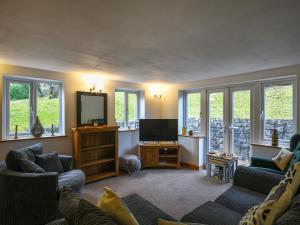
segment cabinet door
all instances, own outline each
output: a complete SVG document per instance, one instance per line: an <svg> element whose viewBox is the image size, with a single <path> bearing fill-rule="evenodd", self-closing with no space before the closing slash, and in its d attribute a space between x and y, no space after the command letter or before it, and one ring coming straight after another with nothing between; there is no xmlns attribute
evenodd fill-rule
<svg viewBox="0 0 300 225"><path fill-rule="evenodd" d="M157 166L158 164L158 153L156 148L154 147L143 146L142 148L141 146L141 154L142 162L144 167L151 166Z"/></svg>

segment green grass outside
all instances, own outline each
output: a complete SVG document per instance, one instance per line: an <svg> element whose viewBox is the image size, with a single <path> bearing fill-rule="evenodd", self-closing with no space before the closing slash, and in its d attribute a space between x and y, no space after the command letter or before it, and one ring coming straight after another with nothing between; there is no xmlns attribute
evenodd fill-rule
<svg viewBox="0 0 300 225"><path fill-rule="evenodd" d="M11 101L10 106L10 132L14 133L15 128L15 124L16 125L20 126L18 128L19 132L29 131L29 114L30 116L29 107L29 102L28 98L23 100L17 100ZM55 98L56 99L42 98L38 98L37 105L37 116L39 116L39 118L42 124L45 128L50 128L53 123L55 127L59 125L59 99Z"/></svg>

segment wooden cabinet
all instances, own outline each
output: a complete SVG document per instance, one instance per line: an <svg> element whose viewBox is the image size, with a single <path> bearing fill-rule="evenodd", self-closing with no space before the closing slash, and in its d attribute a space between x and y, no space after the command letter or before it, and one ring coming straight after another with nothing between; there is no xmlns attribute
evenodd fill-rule
<svg viewBox="0 0 300 225"><path fill-rule="evenodd" d="M140 144L139 149L139 153L142 160L142 164L144 168L151 167L165 167L176 168L180 168L180 145L174 144Z"/></svg>
<svg viewBox="0 0 300 225"><path fill-rule="evenodd" d="M112 176L117 176L119 172L118 151L118 127L112 126L102 126L100 127L79 127L73 129L74 137L74 147L73 151L74 161L75 167L85 172L86 176L86 181L90 182L105 178Z"/></svg>

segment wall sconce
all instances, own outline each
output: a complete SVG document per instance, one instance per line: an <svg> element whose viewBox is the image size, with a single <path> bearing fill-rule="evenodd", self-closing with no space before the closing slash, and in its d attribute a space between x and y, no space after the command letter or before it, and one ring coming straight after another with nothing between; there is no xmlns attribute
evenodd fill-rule
<svg viewBox="0 0 300 225"><path fill-rule="evenodd" d="M104 86L104 80L100 77L93 75L86 75L85 80L86 78L86 82L88 86L90 93L92 93L101 94L103 90Z"/></svg>
<svg viewBox="0 0 300 225"><path fill-rule="evenodd" d="M154 98L159 99L163 98L162 97L162 88L158 86L153 86L150 88L150 92L153 94Z"/></svg>

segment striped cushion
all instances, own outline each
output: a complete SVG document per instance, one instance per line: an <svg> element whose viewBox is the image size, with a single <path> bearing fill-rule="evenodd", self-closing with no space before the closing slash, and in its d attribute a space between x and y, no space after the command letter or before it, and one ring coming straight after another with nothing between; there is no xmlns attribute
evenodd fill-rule
<svg viewBox="0 0 300 225"><path fill-rule="evenodd" d="M83 199L81 199L79 203L78 212L77 211L78 221L78 225L117 225L112 218L105 214L105 212L100 209L87 201Z"/></svg>
<svg viewBox="0 0 300 225"><path fill-rule="evenodd" d="M40 166L47 172L53 172L62 173L64 172L63 168L59 159L58 153L56 152L52 152L54 153L50 153L41 155L36 155L36 163Z"/></svg>
<svg viewBox="0 0 300 225"><path fill-rule="evenodd" d="M61 192L60 190L59 207L60 211L69 225L117 225L112 218L107 215L100 209L94 205L85 200L80 198L70 189L64 186Z"/></svg>
<svg viewBox="0 0 300 225"><path fill-rule="evenodd" d="M66 220L69 224L73 225L77 224L77 209L79 205L80 198L69 188L65 187L63 187L59 195L59 209L62 214Z"/></svg>
<svg viewBox="0 0 300 225"><path fill-rule="evenodd" d="M19 160L19 163L21 168L23 172L30 173L45 173L45 170L38 165L34 162L30 160L26 159L23 159Z"/></svg>

